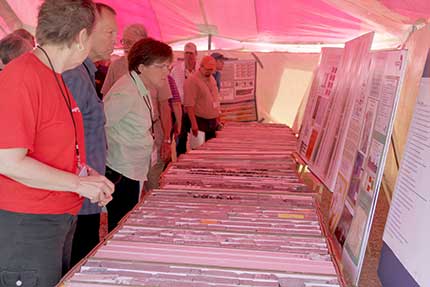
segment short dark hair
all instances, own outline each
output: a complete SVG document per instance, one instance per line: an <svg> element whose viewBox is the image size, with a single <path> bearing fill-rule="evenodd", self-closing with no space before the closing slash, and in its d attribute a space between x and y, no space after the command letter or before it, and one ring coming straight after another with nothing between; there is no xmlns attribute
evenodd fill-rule
<svg viewBox="0 0 430 287"><path fill-rule="evenodd" d="M173 61L173 55L172 48L168 44L155 40L151 38L146 38L138 41L133 45L129 52L128 57L128 65L129 71L134 71L139 74L138 67L141 64L148 66L158 62L163 62L167 60Z"/></svg>
<svg viewBox="0 0 430 287"><path fill-rule="evenodd" d="M7 64L12 60L17 57L33 49L33 47L27 39L25 39L14 33L12 33L0 40L0 58L5 66Z"/></svg>
<svg viewBox="0 0 430 287"><path fill-rule="evenodd" d="M20 28L12 32L12 33L17 35L27 40L31 43L32 46L34 46L35 42L34 36L29 32L25 29L24 28Z"/></svg>
<svg viewBox="0 0 430 287"><path fill-rule="evenodd" d="M65 45L70 46L82 29L86 29L90 35L94 27L96 16L96 9L92 0L45 0L45 2L41 5L38 16L38 21L36 31L36 38L39 45L51 44L60 45Z"/></svg>

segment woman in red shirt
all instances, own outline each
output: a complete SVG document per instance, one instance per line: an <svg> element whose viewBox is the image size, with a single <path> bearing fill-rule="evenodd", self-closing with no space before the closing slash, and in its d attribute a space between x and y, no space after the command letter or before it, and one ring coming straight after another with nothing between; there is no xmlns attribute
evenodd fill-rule
<svg viewBox="0 0 430 287"><path fill-rule="evenodd" d="M36 30L37 48L30 53L24 54L7 65L0 75L0 129L2 133L0 142L0 286L54 286L69 267L70 254L77 213L80 209L84 196L103 206L110 201L113 190L113 184L105 178L86 166L82 117L79 109L61 77L61 73L78 65L87 57L90 47L92 31L96 17L95 4L90 0L46 0L40 8Z"/></svg>

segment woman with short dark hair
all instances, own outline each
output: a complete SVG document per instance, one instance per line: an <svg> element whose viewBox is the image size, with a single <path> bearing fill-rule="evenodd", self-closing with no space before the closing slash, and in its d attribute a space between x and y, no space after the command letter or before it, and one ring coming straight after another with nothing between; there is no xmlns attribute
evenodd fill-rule
<svg viewBox="0 0 430 287"><path fill-rule="evenodd" d="M108 144L106 176L115 184L115 198L107 205L108 213L108 222L109 232L113 229L126 213L130 211L139 200L139 181L146 181L151 161L151 153L153 149L153 118L152 109L153 105L148 88L149 84L158 87L164 85L170 70L173 55L171 47L166 44L147 37L135 43L128 54L129 72L118 80L109 91L105 98L106 130Z"/></svg>
<svg viewBox="0 0 430 287"><path fill-rule="evenodd" d="M46 0L40 7L36 35L39 46L33 52L22 55L7 66L0 75L0 129L2 133L0 143L0 286L55 286L69 267L71 244L76 222L76 214L80 210L84 196L104 206L110 201L114 186L103 176L99 175L86 166L82 116L74 100L61 77L61 73L80 64L88 56L96 13L92 0Z"/></svg>

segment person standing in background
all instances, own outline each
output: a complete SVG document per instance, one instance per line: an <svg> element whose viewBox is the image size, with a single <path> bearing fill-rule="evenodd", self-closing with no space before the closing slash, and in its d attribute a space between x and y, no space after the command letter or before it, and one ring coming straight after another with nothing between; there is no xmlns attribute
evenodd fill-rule
<svg viewBox="0 0 430 287"><path fill-rule="evenodd" d="M13 33L12 33L0 40L0 58L2 66L3 67L11 61L21 55L32 50L33 48L29 42L29 41Z"/></svg>
<svg viewBox="0 0 430 287"><path fill-rule="evenodd" d="M172 70L171 74L174 79L177 86L182 103L184 103L184 84L185 80L189 77L195 72L197 52L197 48L195 44L189 41L184 47L184 62L180 61L176 62ZM185 109L183 109L181 129L177 141L177 147L176 151L178 157L182 154L186 153L187 149L188 133L190 130L191 126L187 112Z"/></svg>
<svg viewBox="0 0 430 287"><path fill-rule="evenodd" d="M127 56L131 48L138 40L143 39L147 37L147 31L145 27L141 24L132 24L124 28L124 29L121 41L124 51L124 55L119 58L111 63L108 69L104 83L102 87L101 92L104 96L107 94L109 90L117 80L128 72L128 67Z"/></svg>
<svg viewBox="0 0 430 287"><path fill-rule="evenodd" d="M95 85L95 75L96 71L95 62L109 59L114 47L117 32L116 13L114 9L107 5L96 2L97 17L92 40L92 45L88 56L83 63L74 69L63 73L63 77L82 114L84 123L85 146L87 157L87 163L101 175L105 175L106 157L106 149L107 147L105 129L105 117L103 103L98 97ZM72 266L78 262L90 252L99 242L100 216L102 209L98 204L92 203L86 198L78 215L76 229L73 241L71 261Z"/></svg>
<svg viewBox="0 0 430 287"><path fill-rule="evenodd" d="M216 70L213 76L216 81L217 87L219 93L221 86L221 71L223 70L224 66L224 62L226 59L221 53L215 52L216 53L212 53L211 56L212 57L216 60Z"/></svg>
<svg viewBox="0 0 430 287"><path fill-rule="evenodd" d="M191 129L194 136L197 136L199 130L205 132L205 141L209 140L215 137L218 126L220 113L220 103L218 91L215 80L212 75L216 68L216 62L214 58L210 56L204 56L201 61L199 70L188 78L187 79L184 84L184 105L187 111L191 124Z"/></svg>
<svg viewBox="0 0 430 287"><path fill-rule="evenodd" d="M107 206L109 231L113 231L117 224L139 201L139 182L147 180L153 146L154 123L153 118L153 104L147 86L152 85L160 88L166 81L173 55L171 48L167 44L148 38L140 40L134 44L128 55L129 72L122 77L114 84L105 97L106 129L109 149L107 155L107 177L115 183L115 197Z"/></svg>
<svg viewBox="0 0 430 287"><path fill-rule="evenodd" d="M70 93L61 76L62 72L80 65L89 54L96 15L94 3L90 0L46 0L41 5L37 20L36 37L39 45L33 52L22 55L9 64L0 74L0 128L2 132L0 139L0 272L1 286L55 286L69 268L72 240L76 222L76 216L82 205L83 197L88 198L91 202L106 205L112 198L113 184L86 164L83 123L80 110Z"/></svg>
<svg viewBox="0 0 430 287"><path fill-rule="evenodd" d="M26 40L30 43L33 48L35 45L35 39L33 35L29 32L26 30L22 28L15 30L11 33L17 35Z"/></svg>

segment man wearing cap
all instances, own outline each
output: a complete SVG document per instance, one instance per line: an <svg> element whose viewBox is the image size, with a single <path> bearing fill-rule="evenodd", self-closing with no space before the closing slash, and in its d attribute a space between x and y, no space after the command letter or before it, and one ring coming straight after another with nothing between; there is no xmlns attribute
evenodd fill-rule
<svg viewBox="0 0 430 287"><path fill-rule="evenodd" d="M212 53L211 56L212 57L216 60L216 70L214 74L213 72L213 77L215 78L218 90L219 91L220 91L221 83L221 71L223 70L224 64L224 60L226 60L226 58L221 53L215 52L216 53Z"/></svg>
<svg viewBox="0 0 430 287"><path fill-rule="evenodd" d="M197 52L197 48L195 44L189 41L184 47L184 61L180 61L176 62L172 70L171 75L175 80L182 103L184 103L184 84L185 80L189 77L195 72ZM182 124L180 132L178 136L177 143L177 156L186 152L186 148L188 137L188 133L191 127L187 113L185 109L182 118Z"/></svg>
<svg viewBox="0 0 430 287"><path fill-rule="evenodd" d="M218 119L220 115L220 106L219 95L215 80L212 75L216 69L216 62L214 58L210 56L206 56L202 58L200 65L199 70L185 80L184 87L184 105L187 111L191 123L192 135L197 136L199 130L205 132L205 141L215 137L215 133L218 125Z"/></svg>

